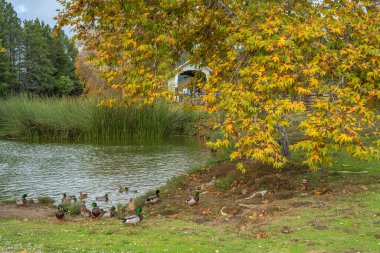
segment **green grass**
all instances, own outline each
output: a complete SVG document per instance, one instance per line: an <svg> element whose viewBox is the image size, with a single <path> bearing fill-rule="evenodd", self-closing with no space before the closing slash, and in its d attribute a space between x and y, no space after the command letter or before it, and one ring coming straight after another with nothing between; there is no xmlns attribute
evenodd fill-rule
<svg viewBox="0 0 380 253"><path fill-rule="evenodd" d="M37 199L38 203L44 205L53 205L55 201L55 200L48 196L38 196Z"/></svg>
<svg viewBox="0 0 380 253"><path fill-rule="evenodd" d="M197 128L200 121L206 120L206 115L200 112L183 109L176 105L163 101L152 104L139 107L137 106L115 106L111 107L99 106L100 99L90 98L49 98L31 97L24 95L7 98L0 101L0 137L16 138L39 139L117 140L120 141L132 138L158 138L173 135L192 135L197 134Z"/></svg>
<svg viewBox="0 0 380 253"><path fill-rule="evenodd" d="M225 191L229 190L232 186L232 185L235 181L236 178L232 175L229 175L225 176L216 180L214 184L214 188L217 190L221 191Z"/></svg>
<svg viewBox="0 0 380 253"><path fill-rule="evenodd" d="M141 225L136 228L120 223L117 219L96 221L90 220L83 222L68 221L58 224L47 221L0 220L0 252L17 252L24 250L31 252L193 252L349 252L378 252L380 248L379 239L380 234L379 225L380 224L378 184L365 193L342 197L328 201L321 207L302 207L293 209L289 212L285 211L264 224L253 225L251 230L244 231L230 225L221 224L217 227L209 225L201 225L194 223L190 220L179 220L163 218L152 219L146 216ZM269 235L269 239L256 239L255 235L260 232ZM287 235L281 232L286 225L291 232Z"/></svg>

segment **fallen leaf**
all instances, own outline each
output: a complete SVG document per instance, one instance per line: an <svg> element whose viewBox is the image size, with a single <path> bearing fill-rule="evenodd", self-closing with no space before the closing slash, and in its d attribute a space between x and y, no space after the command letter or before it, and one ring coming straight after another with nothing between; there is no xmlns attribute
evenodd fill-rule
<svg viewBox="0 0 380 253"><path fill-rule="evenodd" d="M368 190L368 187L364 185L361 185L360 188L364 190Z"/></svg>
<svg viewBox="0 0 380 253"><path fill-rule="evenodd" d="M268 234L261 232L255 234L255 238L268 239L270 236Z"/></svg>
<svg viewBox="0 0 380 253"><path fill-rule="evenodd" d="M207 215L208 216L212 215L212 212L209 210L204 210L200 213L202 213L202 215Z"/></svg>
<svg viewBox="0 0 380 253"><path fill-rule="evenodd" d="M349 195L354 194L352 192L347 189L343 189L342 192L344 194Z"/></svg>

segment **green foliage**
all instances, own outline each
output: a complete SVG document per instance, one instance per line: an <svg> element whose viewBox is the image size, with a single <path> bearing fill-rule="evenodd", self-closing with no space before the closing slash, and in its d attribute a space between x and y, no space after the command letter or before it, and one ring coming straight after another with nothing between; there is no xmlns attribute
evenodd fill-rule
<svg viewBox="0 0 380 253"><path fill-rule="evenodd" d="M19 87L18 79L19 67L18 65L20 57L22 54L21 44L22 40L21 26L21 22L13 8L12 4L11 4L4 0L0 0L0 39L1 43L0 50L0 96L4 96L12 92L18 91Z"/></svg>
<svg viewBox="0 0 380 253"><path fill-rule="evenodd" d="M172 191L175 191L176 189L184 187L186 184L186 175L180 175L178 176L173 177L169 180L168 180L165 186L165 188L166 188Z"/></svg>
<svg viewBox="0 0 380 253"><path fill-rule="evenodd" d="M71 203L72 204L66 206L65 204L64 207L68 209L66 210L71 214L77 215L81 214L81 207L82 207L81 203L77 202L75 202Z"/></svg>
<svg viewBox="0 0 380 253"><path fill-rule="evenodd" d="M217 190L224 191L228 191L232 186L235 181L235 177L232 175L229 175L225 176L216 180L214 183L214 188Z"/></svg>
<svg viewBox="0 0 380 253"><path fill-rule="evenodd" d="M2 200L0 203L1 204L15 204L18 199L14 198L12 198L10 199Z"/></svg>
<svg viewBox="0 0 380 253"><path fill-rule="evenodd" d="M21 22L13 8L12 4L4 0L0 0L0 34L1 46L6 50L0 56L0 96L23 92L28 92L43 95L78 95L84 90L74 72L74 60L77 52L73 43L62 31L55 37L51 37L52 28L37 19L30 21L25 21L21 27ZM69 78L71 82L67 80Z"/></svg>
<svg viewBox="0 0 380 253"><path fill-rule="evenodd" d="M53 205L55 201L55 200L48 196L38 196L37 199L38 203L42 204L43 205Z"/></svg>
<svg viewBox="0 0 380 253"><path fill-rule="evenodd" d="M60 94L65 95L69 95L74 89L74 84L73 80L69 79L71 78L67 76L62 76L57 80L56 84L56 88L59 92Z"/></svg>
<svg viewBox="0 0 380 253"><path fill-rule="evenodd" d="M134 200L134 204L135 202L136 207L143 206L145 205L146 200L148 196L155 195L155 191L151 190L152 191L149 191L145 194L141 196L137 197Z"/></svg>
<svg viewBox="0 0 380 253"><path fill-rule="evenodd" d="M99 100L92 98L40 98L23 95L9 98L5 100L0 101L0 136L36 139L70 139L93 140L126 140L132 138L159 138L170 135L185 134L184 130L188 122L193 122L198 119L197 112L183 111L177 106L164 102L159 102L141 107L133 106L130 107L118 106L111 107L99 106Z"/></svg>

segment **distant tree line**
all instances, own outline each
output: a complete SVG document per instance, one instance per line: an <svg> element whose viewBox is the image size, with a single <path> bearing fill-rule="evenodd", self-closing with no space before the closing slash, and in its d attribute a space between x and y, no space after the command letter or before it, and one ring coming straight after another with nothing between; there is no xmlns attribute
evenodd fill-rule
<svg viewBox="0 0 380 253"><path fill-rule="evenodd" d="M4 48L0 52L0 96L5 96L10 94L25 93L31 93L39 95L51 96L74 95L80 95L83 91L83 87L75 74L74 63L75 58L78 52L72 42L62 30L56 37L51 36L53 28L38 19L29 21L26 20L22 22L18 17L12 5L4 0L0 0L0 48Z"/></svg>

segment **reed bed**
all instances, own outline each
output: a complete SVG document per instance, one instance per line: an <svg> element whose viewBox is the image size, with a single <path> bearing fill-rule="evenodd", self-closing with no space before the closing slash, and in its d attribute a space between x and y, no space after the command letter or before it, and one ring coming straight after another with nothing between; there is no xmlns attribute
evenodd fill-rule
<svg viewBox="0 0 380 253"><path fill-rule="evenodd" d="M177 105L162 101L157 102L151 105L147 105L139 107L135 106L128 107L124 106L116 106L110 107L100 106L100 100L95 98L85 98L81 97L75 98L49 98L33 97L25 95L20 95L0 100L0 138L49 139L90 140L121 140L133 138L160 138L172 135L193 135L197 133L192 129L196 128L199 122L204 120L208 117L204 113L183 109Z"/></svg>

